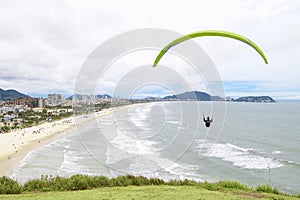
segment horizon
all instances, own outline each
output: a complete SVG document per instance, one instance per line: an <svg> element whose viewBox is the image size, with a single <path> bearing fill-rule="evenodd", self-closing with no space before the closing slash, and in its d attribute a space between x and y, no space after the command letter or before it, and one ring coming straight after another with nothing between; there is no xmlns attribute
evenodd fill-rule
<svg viewBox="0 0 300 200"><path fill-rule="evenodd" d="M131 98L123 97L113 96L110 94L106 93L90 94L93 95L108 95L115 98L128 99L143 99L151 97L152 99L152 97L157 98L155 97L163 98L167 96L177 95L180 94L188 92L203 92L208 94L210 95L212 94L202 91L198 90L195 90L191 91L185 91L181 93L173 94L168 94L158 95L154 94L147 96L141 96L139 95L135 97ZM49 93L45 94L37 95L33 95L27 94L12 88L10 89L4 89L0 87L0 89L1 89L5 91L10 90L14 90L18 92L29 96L33 98L48 98L48 94L61 94L65 99L69 98L74 95L83 95L81 94L64 94L56 92ZM266 96L270 97L276 101L300 101L300 99L277 99L270 95L248 95L244 96L226 96L224 97L229 97L233 99L235 99L243 97L254 96L252 97Z"/></svg>

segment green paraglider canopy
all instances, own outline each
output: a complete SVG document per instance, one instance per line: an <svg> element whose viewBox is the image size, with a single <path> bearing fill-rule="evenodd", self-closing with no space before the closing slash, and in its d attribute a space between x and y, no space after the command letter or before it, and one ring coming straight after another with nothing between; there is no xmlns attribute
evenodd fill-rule
<svg viewBox="0 0 300 200"><path fill-rule="evenodd" d="M253 48L258 52L265 62L267 65L268 63L268 62L266 57L262 50L253 42L247 38L241 35L234 33L225 31L211 30L204 30L206 31L201 31L188 34L178 38L173 41L164 47L160 52L156 58L154 62L153 67L156 67L158 63L163 56L169 49L178 44L187 40L198 37L207 36L215 36L226 37L238 40L243 42L249 45Z"/></svg>

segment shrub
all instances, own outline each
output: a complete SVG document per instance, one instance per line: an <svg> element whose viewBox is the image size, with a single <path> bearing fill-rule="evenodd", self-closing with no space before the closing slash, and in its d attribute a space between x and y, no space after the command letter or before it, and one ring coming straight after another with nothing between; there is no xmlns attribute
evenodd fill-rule
<svg viewBox="0 0 300 200"><path fill-rule="evenodd" d="M166 185L177 186L181 185L181 181L179 180L170 180L166 183L168 184Z"/></svg>
<svg viewBox="0 0 300 200"><path fill-rule="evenodd" d="M25 183L23 187L23 191L42 191L42 187L43 188L46 186L39 180L29 180L29 181Z"/></svg>
<svg viewBox="0 0 300 200"><path fill-rule="evenodd" d="M154 185L169 185L174 186L193 185L215 191L225 189L237 189L241 190L254 191L254 190L245 185L240 183L236 181L221 181L214 183L210 183L206 181L201 183L191 180L186 179L184 180L171 180L167 182L161 179L157 178L148 178L141 176L137 176L128 175L116 177L110 179L104 176L96 176L92 177L84 175L77 174L70 177L55 177L44 175L39 179L35 180L31 180L27 182L22 186L15 181L9 178L5 177L0 177L0 194L19 194L23 191L30 192L41 191L39 192L48 191L60 191L83 190L102 187L121 186L137 185L135 186ZM269 185L261 185L257 186L255 190L259 192L263 192L275 194L282 194L275 188L273 188ZM299 195L296 197L300 197L300 193Z"/></svg>
<svg viewBox="0 0 300 200"><path fill-rule="evenodd" d="M211 183L206 181L201 183L200 183L197 185L208 190L215 191L220 189L216 183Z"/></svg>
<svg viewBox="0 0 300 200"><path fill-rule="evenodd" d="M0 194L20 194L22 190L22 188L16 181L4 176L2 177L0 177Z"/></svg>
<svg viewBox="0 0 300 200"><path fill-rule="evenodd" d="M96 176L91 178L91 182L90 184L92 188L103 187L107 187L111 186L111 182L107 177L103 176Z"/></svg>
<svg viewBox="0 0 300 200"><path fill-rule="evenodd" d="M221 181L216 184L218 185L222 188L236 189L245 190L250 190L250 188L244 184L240 183L236 181Z"/></svg>
<svg viewBox="0 0 300 200"><path fill-rule="evenodd" d="M276 194L280 194L278 190L276 188L270 187L272 186L265 184L267 185L260 185L256 187L256 191L261 192Z"/></svg>
<svg viewBox="0 0 300 200"><path fill-rule="evenodd" d="M133 183L131 176L129 175L125 176L121 176L117 177L111 179L112 185L113 186L127 186L132 185L132 181Z"/></svg>
<svg viewBox="0 0 300 200"><path fill-rule="evenodd" d="M132 181L132 185L140 186L145 185L151 185L151 183L149 179L145 177L141 176L136 177L132 176L128 176L128 179L129 177Z"/></svg>
<svg viewBox="0 0 300 200"><path fill-rule="evenodd" d="M88 182L89 177L84 175L73 175L69 180L70 182L71 190L85 190L89 188L88 185L89 180Z"/></svg>
<svg viewBox="0 0 300 200"><path fill-rule="evenodd" d="M149 184L152 185L161 185L165 184L164 180L157 178L150 178L149 180Z"/></svg>
<svg viewBox="0 0 300 200"><path fill-rule="evenodd" d="M71 190L71 186L72 187L70 183L69 178L67 178L58 176L56 177L55 178L51 180L51 187L52 191L64 191Z"/></svg>

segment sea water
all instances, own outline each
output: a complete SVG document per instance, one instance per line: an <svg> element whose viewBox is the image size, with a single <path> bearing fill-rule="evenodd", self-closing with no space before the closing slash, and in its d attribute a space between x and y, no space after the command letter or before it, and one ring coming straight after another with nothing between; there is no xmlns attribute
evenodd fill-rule
<svg viewBox="0 0 300 200"><path fill-rule="evenodd" d="M77 124L76 128L64 134L64 136L44 146L30 152L19 164L15 169L11 177L22 183L31 179L38 178L42 175L46 174L50 175L69 176L76 174L115 176L129 174L161 178L165 180L174 179L189 179L201 181L235 180L253 186L264 184L269 184L281 191L293 194L300 192L300 128L299 124L300 118L300 102L258 103L237 103L231 102L223 103L226 107L225 113L218 114L212 111L212 105L208 102L158 102L139 105L125 110L116 111L109 115L95 119L83 124ZM214 114L213 121L210 128L206 128L202 121L202 115Z"/></svg>

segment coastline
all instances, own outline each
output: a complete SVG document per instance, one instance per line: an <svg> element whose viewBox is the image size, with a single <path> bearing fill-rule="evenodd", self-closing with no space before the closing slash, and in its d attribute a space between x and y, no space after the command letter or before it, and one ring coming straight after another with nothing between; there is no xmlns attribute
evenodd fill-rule
<svg viewBox="0 0 300 200"><path fill-rule="evenodd" d="M68 130L74 126L74 121L73 117L69 117L57 121L51 122L47 122L36 126L25 128L24 129L0 135L0 143L1 147L0 154L0 176L7 176L12 172L14 168L28 153L34 149L47 144L53 139L57 138L62 135Z"/></svg>
<svg viewBox="0 0 300 200"><path fill-rule="evenodd" d="M86 115L73 116L56 121L52 122L47 122L36 126L25 128L21 130L11 132L4 134L0 134L0 144L1 148L0 153L0 176L9 176L13 173L14 169L25 157L29 153L35 149L48 144L54 140L56 140L65 135L70 130L76 127L76 125L82 124L88 122L97 118L105 116L117 111L128 109L142 104L132 104L123 106L105 109L98 112ZM87 118L84 117L87 116Z"/></svg>

